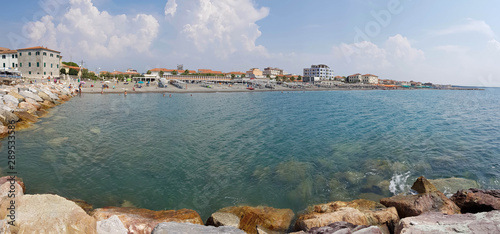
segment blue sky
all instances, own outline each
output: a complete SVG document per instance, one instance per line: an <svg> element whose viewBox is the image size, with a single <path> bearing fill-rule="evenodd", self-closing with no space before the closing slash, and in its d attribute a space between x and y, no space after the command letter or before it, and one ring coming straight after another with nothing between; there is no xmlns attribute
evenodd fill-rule
<svg viewBox="0 0 500 234"><path fill-rule="evenodd" d="M497 64L500 58L500 22L495 9L500 9L500 1L431 1L387 0L383 1L279 0L149 0L142 1L91 0L45 0L41 1L24 1L22 6L11 1L4 3L0 21L7 36L0 37L0 46L13 49L41 45L61 51L65 60L86 61L85 66L92 70L122 70L133 68L143 72L156 67L173 68L179 63L190 69L208 68L225 71L244 71L254 67L279 67L290 73L302 74L302 69L313 64L324 63L333 68L336 75L348 75L356 73L373 73L383 79L410 80L447 84L500 86L500 68Z"/></svg>

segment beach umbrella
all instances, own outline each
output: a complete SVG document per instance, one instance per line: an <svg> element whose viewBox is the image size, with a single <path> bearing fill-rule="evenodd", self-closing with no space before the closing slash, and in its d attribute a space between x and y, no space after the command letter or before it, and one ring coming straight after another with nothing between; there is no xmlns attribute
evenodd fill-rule
<svg viewBox="0 0 500 234"><path fill-rule="evenodd" d="M110 81L105 81L105 83L110 83Z"/></svg>
<svg viewBox="0 0 500 234"><path fill-rule="evenodd" d="M137 82L140 84L144 84L144 82L142 81Z"/></svg>
<svg viewBox="0 0 500 234"><path fill-rule="evenodd" d="M80 84L85 84L87 82L81 81Z"/></svg>

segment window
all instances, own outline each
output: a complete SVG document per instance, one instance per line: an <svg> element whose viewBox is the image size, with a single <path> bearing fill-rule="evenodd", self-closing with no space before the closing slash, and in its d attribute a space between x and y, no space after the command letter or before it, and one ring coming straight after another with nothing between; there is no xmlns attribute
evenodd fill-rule
<svg viewBox="0 0 500 234"><path fill-rule="evenodd" d="M6 64L4 62L3 65L4 69L6 66Z"/></svg>
<svg viewBox="0 0 500 234"><path fill-rule="evenodd" d="M31 67L31 62L29 62L29 67Z"/></svg>
<svg viewBox="0 0 500 234"><path fill-rule="evenodd" d="M46 72L44 72L44 75L46 75Z"/></svg>
<svg viewBox="0 0 500 234"><path fill-rule="evenodd" d="M12 56L13 60L15 57L15 55L13 53Z"/></svg>
<svg viewBox="0 0 500 234"><path fill-rule="evenodd" d="M53 54L51 52L50 57L53 57Z"/></svg>
<svg viewBox="0 0 500 234"><path fill-rule="evenodd" d="M15 63L12 63L12 67L15 67Z"/></svg>
<svg viewBox="0 0 500 234"><path fill-rule="evenodd" d="M57 64L57 68L59 68L59 64Z"/></svg>
<svg viewBox="0 0 500 234"><path fill-rule="evenodd" d="M44 67L46 67L46 63L44 63Z"/></svg>
<svg viewBox="0 0 500 234"><path fill-rule="evenodd" d="M19 56L22 56L22 53L20 51Z"/></svg>
<svg viewBox="0 0 500 234"><path fill-rule="evenodd" d="M57 58L59 58L59 55L56 55Z"/></svg>
<svg viewBox="0 0 500 234"><path fill-rule="evenodd" d="M28 52L28 55L31 56L31 52Z"/></svg>
<svg viewBox="0 0 500 234"><path fill-rule="evenodd" d="M19 66L22 67L22 63L19 63Z"/></svg>
<svg viewBox="0 0 500 234"><path fill-rule="evenodd" d="M32 73L30 70L29 72L30 76Z"/></svg>
<svg viewBox="0 0 500 234"><path fill-rule="evenodd" d="M43 52L43 56L47 56L47 53L45 52Z"/></svg>
<svg viewBox="0 0 500 234"><path fill-rule="evenodd" d="M40 63L38 61L37 63L37 67L40 67Z"/></svg>
<svg viewBox="0 0 500 234"><path fill-rule="evenodd" d="M51 64L51 68L53 68L53 64Z"/></svg>
<svg viewBox="0 0 500 234"><path fill-rule="evenodd" d="M6 56L4 55L2 55L2 59L6 59Z"/></svg>
<svg viewBox="0 0 500 234"><path fill-rule="evenodd" d="M40 55L40 52L36 52L36 56Z"/></svg>
<svg viewBox="0 0 500 234"><path fill-rule="evenodd" d="M15 58L18 58L18 55L16 53Z"/></svg>

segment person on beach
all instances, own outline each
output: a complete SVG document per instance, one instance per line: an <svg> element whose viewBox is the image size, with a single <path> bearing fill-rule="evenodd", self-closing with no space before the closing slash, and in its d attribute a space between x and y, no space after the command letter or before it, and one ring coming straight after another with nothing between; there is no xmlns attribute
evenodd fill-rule
<svg viewBox="0 0 500 234"><path fill-rule="evenodd" d="M127 95L127 91L125 89L124 93L125 97Z"/></svg>
<svg viewBox="0 0 500 234"><path fill-rule="evenodd" d="M82 85L80 82L79 87L79 93L81 96L81 91Z"/></svg>

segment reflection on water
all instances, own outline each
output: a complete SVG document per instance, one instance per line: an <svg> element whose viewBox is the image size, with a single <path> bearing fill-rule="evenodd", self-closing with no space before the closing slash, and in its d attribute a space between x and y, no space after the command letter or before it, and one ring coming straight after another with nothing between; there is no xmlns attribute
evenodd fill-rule
<svg viewBox="0 0 500 234"><path fill-rule="evenodd" d="M188 208L197 210L204 218L217 209L238 204L261 205L301 210L312 204L338 200L349 200L358 198L375 199L406 191L414 180L421 175L431 178L465 178L486 188L499 187L500 123L497 113L500 98L500 89L489 89L485 91L379 91L314 92L282 94L276 93L178 94L169 99L160 94L112 95L85 95L55 108L33 128L18 133L16 148L19 155L18 166L29 193L56 193L66 197L83 199L97 207L108 206L133 206L157 210Z"/></svg>

